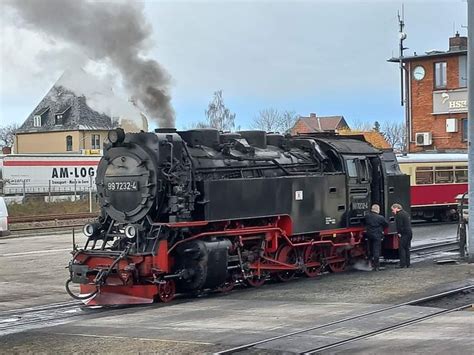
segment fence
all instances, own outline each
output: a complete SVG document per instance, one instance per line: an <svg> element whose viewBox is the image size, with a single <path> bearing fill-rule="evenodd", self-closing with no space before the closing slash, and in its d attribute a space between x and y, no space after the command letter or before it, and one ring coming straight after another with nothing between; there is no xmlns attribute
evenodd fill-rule
<svg viewBox="0 0 474 355"><path fill-rule="evenodd" d="M13 181L4 180L0 181L0 191L5 197L7 203L12 202L17 202L24 203L28 198L35 197L43 197L46 202L52 202L60 200L70 200L74 201L85 198L89 199L89 210L92 212L93 199L96 198L96 185L94 180L91 176L87 184L84 183L84 179L78 180L70 180L66 183L59 184L54 180L37 180L33 182L29 179L16 179Z"/></svg>

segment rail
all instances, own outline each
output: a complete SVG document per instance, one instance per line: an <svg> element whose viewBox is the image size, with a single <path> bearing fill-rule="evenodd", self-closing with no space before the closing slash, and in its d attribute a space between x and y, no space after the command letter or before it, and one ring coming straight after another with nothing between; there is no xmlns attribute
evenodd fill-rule
<svg viewBox="0 0 474 355"><path fill-rule="evenodd" d="M474 289L474 285L465 286L418 299L389 306L359 314L353 316L349 316L338 320L322 324L280 335L241 345L214 353L218 355L239 353L250 349L260 345L283 339L287 339L294 336L299 336L305 333L329 327L337 324L346 323L353 323L354 320L365 318L372 315L378 314L405 306L411 306L420 305L434 300L461 293L468 290ZM449 310L441 310L429 315L425 315L412 319L398 323L396 325L387 327L352 337L347 338L336 342L300 352L300 354L310 354L329 349L351 342L395 329L428 319L433 316L455 311L468 306L458 307ZM264 349L257 348L259 351Z"/></svg>
<svg viewBox="0 0 474 355"><path fill-rule="evenodd" d="M12 224L19 223L40 222L60 220L69 220L80 219L93 218L97 217L98 213L81 212L83 213L66 213L60 214L38 215L23 216L13 217L9 217L9 223Z"/></svg>

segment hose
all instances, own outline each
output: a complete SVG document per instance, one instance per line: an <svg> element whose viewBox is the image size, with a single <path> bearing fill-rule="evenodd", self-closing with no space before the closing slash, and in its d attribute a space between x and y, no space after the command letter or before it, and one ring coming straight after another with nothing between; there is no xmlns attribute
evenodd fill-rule
<svg viewBox="0 0 474 355"><path fill-rule="evenodd" d="M130 245L126 247L126 248L114 261L106 271L99 273L99 274L95 281L96 283L96 290L92 293L88 295L83 296L79 296L72 293L73 292L69 289L69 285L72 281L73 280L71 278L67 280L65 285L66 291L72 298L80 300L84 300L92 297L96 295L99 291L99 283L101 284L105 283L105 281L110 273L117 263L127 255L129 251L131 246Z"/></svg>
<svg viewBox="0 0 474 355"><path fill-rule="evenodd" d="M98 292L99 291L97 287L96 286L96 291L95 291L92 293L87 295L81 296L76 295L70 290L69 285L72 281L72 279L70 279L66 281L65 288L67 293L73 298L79 300L85 300L90 298L96 295Z"/></svg>

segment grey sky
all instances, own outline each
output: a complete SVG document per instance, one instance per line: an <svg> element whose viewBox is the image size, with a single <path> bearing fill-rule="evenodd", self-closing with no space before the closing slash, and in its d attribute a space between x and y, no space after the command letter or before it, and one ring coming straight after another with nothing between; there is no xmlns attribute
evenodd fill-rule
<svg viewBox="0 0 474 355"><path fill-rule="evenodd" d="M298 115L313 112L320 114L344 114L348 120L383 120L402 119L402 112L399 106L398 71L396 65L385 62L392 54L396 54L398 40L396 14L401 2L383 1L205 1L145 1L146 17L154 29L152 49L146 55L159 61L172 76L172 102L176 110L178 126L202 119L203 112L214 90L223 89L226 103L237 115L238 123L245 127L259 110L270 106L297 111ZM17 27L14 15L7 11L1 16L2 30L0 93L1 97L0 118L3 124L6 120L22 121L63 70L73 62L82 64L87 61L75 48L47 37ZM408 37L406 45L419 53L432 49L447 50L449 36L456 30L465 35L467 31L460 26L467 24L466 2L461 0L446 1L405 1L405 18ZM89 63L88 67L113 75L104 63Z"/></svg>

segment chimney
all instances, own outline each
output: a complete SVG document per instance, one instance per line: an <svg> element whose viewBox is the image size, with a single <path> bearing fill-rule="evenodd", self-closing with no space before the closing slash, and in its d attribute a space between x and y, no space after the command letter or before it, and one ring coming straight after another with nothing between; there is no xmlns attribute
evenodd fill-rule
<svg viewBox="0 0 474 355"><path fill-rule="evenodd" d="M2 148L2 154L11 154L11 147L8 147L6 146Z"/></svg>
<svg viewBox="0 0 474 355"><path fill-rule="evenodd" d="M316 113L310 113L310 117L313 118L317 117L316 116Z"/></svg>
<svg viewBox="0 0 474 355"><path fill-rule="evenodd" d="M461 36L457 31L455 35L456 36L449 38L449 51L454 51L467 50L467 37Z"/></svg>

